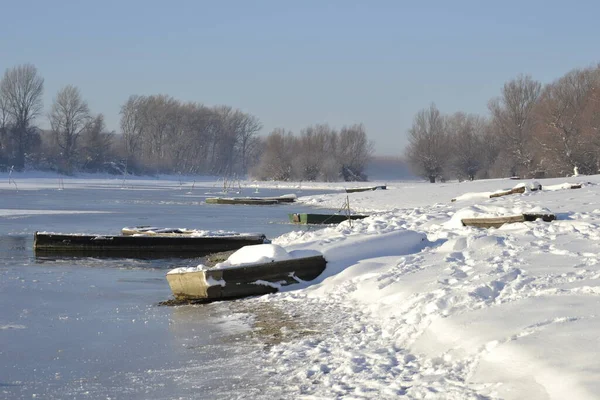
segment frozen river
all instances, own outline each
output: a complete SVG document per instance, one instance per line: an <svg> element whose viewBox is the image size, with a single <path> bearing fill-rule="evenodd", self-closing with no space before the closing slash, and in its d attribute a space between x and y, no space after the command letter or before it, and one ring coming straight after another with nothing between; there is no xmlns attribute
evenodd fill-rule
<svg viewBox="0 0 600 400"><path fill-rule="evenodd" d="M123 226L147 225L265 233L269 239L298 228L287 223L287 212L308 212L306 207L294 205L262 206L205 205L202 200L218 191L213 187L182 187L175 182L148 181L119 184L114 181L91 181L84 184L65 182L62 190L43 186L0 191L0 358L0 399L66 399L70 398L133 399L222 398L253 397L261 392L261 372L252 360L262 345L249 335L251 316L225 303L196 306L166 307L156 305L171 296L164 274L172 267L197 264L200 260L148 260L73 258L61 259L35 258L32 250L34 230L42 231L117 234ZM271 196L296 192L289 189L284 191L247 189L234 196ZM316 191L296 191L297 195L311 195Z"/></svg>

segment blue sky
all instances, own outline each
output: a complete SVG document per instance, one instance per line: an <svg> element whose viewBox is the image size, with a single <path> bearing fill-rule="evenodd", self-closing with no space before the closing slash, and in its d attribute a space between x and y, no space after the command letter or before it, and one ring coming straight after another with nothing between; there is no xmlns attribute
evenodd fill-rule
<svg viewBox="0 0 600 400"><path fill-rule="evenodd" d="M94 113L104 113L109 130L118 130L119 107L131 94L167 94L184 101L197 101L208 105L227 104L258 116L264 124L263 134L279 126L296 131L313 123L328 123L334 127L363 121L379 155L401 155L414 114L434 101L444 114L459 111L487 114L487 101L499 94L503 83L523 72L547 84L573 68L590 66L600 62L600 22L600 2L514 1L341 1L230 0L212 1L59 1L1 1L2 19L0 26L0 71L22 63L34 63L45 80L45 107L48 111L56 92L68 83L78 86Z"/></svg>

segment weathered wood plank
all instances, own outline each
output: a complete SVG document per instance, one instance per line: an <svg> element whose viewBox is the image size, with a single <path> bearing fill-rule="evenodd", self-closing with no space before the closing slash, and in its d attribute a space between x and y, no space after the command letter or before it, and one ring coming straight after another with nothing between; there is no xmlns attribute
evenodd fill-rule
<svg viewBox="0 0 600 400"><path fill-rule="evenodd" d="M555 214L529 213L525 213L520 215L497 217L483 218L466 218L461 220L464 226L470 226L484 228L497 228L505 224L524 222L529 222L541 219L545 222L550 222L556 219Z"/></svg>
<svg viewBox="0 0 600 400"><path fill-rule="evenodd" d="M520 194L525 193L526 188L523 186L506 191L491 194L489 197L492 198L500 197L515 194Z"/></svg>
<svg viewBox="0 0 600 400"><path fill-rule="evenodd" d="M516 215L514 216L503 217L481 218L466 218L461 220L464 226L471 226L485 228L489 228L493 227L496 228L508 223L524 222L525 220L524 215Z"/></svg>

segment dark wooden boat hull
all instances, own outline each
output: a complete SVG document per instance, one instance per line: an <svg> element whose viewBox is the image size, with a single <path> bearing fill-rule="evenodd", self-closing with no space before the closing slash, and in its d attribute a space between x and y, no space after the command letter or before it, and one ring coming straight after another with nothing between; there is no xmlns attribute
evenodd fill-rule
<svg viewBox="0 0 600 400"><path fill-rule="evenodd" d="M202 256L221 251L235 250L248 245L263 244L266 239L264 235L214 236L209 237L199 236L195 237L189 236L113 236L43 233L35 232L34 237L34 251L37 256L57 255L59 254L77 256L111 256L139 258L188 257Z"/></svg>
<svg viewBox="0 0 600 400"><path fill-rule="evenodd" d="M296 198L294 197L267 197L263 198L254 198L256 199L271 200L275 200L279 203L292 203L296 201Z"/></svg>
<svg viewBox="0 0 600 400"><path fill-rule="evenodd" d="M367 215L355 215L333 214L315 214L297 213L292 214L288 214L289 216L290 222L298 224L338 224L345 221L349 219L353 220L362 219L368 217Z"/></svg>
<svg viewBox="0 0 600 400"><path fill-rule="evenodd" d="M252 205L271 205L280 204L280 200L270 199L244 198L208 198L204 201L208 204L219 204Z"/></svg>
<svg viewBox="0 0 600 400"><path fill-rule="evenodd" d="M388 186L384 185L380 185L380 186L367 187L361 188L347 188L345 189L346 193L352 193L369 191L380 190L386 190Z"/></svg>
<svg viewBox="0 0 600 400"><path fill-rule="evenodd" d="M210 269L202 271L167 274L167 279L176 300L183 301L210 302L214 301L234 299L277 292L277 285L285 286L298 283L298 281L311 281L315 279L325 270L326 261L322 255L302 258L247 266L219 269Z"/></svg>

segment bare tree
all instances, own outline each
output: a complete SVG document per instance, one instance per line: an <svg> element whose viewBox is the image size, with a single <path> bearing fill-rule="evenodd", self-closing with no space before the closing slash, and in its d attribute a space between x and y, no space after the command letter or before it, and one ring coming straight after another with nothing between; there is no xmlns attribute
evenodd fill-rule
<svg viewBox="0 0 600 400"><path fill-rule="evenodd" d="M252 150L252 145L256 143L255 138L262 128L262 124L258 118L252 115L243 113L238 116L239 120L237 127L237 142L239 149L241 174L246 174L248 171L248 160Z"/></svg>
<svg viewBox="0 0 600 400"><path fill-rule="evenodd" d="M179 105L178 101L167 95L157 95L148 97L143 108L144 134L144 142L143 147L147 165L151 166L156 170L168 169L168 165L171 161L168 156L168 152L170 147L169 138L169 133L172 132L173 117L175 117L176 110Z"/></svg>
<svg viewBox="0 0 600 400"><path fill-rule="evenodd" d="M483 178L492 178L505 177L505 172L507 168L503 168L499 163L500 159L499 157L502 146L502 140L500 135L496 133L494 126L490 122L489 120L485 120L485 123L483 131L482 144L481 153L482 151L483 166L479 174Z"/></svg>
<svg viewBox="0 0 600 400"><path fill-rule="evenodd" d="M129 166L134 160L154 171L198 172L219 174L228 176L245 172L248 167L249 152L256 141L252 139L257 135L262 126L257 118L228 106L220 106L209 108L197 103L184 103L165 95L154 95L150 96L131 96L121 108L121 127Z"/></svg>
<svg viewBox="0 0 600 400"><path fill-rule="evenodd" d="M282 129L274 129L265 139L263 145L263 153L259 163L252 171L252 176L258 179L265 180L273 180L286 181L291 179L292 175L292 163L297 141L293 136L291 132L287 132Z"/></svg>
<svg viewBox="0 0 600 400"><path fill-rule="evenodd" d="M591 107L597 106L594 102L594 89L600 85L600 73L598 69L586 69L584 70L573 70L555 82L546 86L541 96L537 110L537 115L539 122L536 131L536 138L543 151L546 163L559 175L569 174L575 169L582 173L588 174L593 173L597 170L596 161L596 150L592 145L593 134L589 111Z"/></svg>
<svg viewBox="0 0 600 400"><path fill-rule="evenodd" d="M93 118L82 133L80 140L80 146L81 148L80 155L82 167L87 170L94 172L100 171L104 169L104 164L109 161L112 143L113 133L106 132L103 114L99 114Z"/></svg>
<svg viewBox="0 0 600 400"><path fill-rule="evenodd" d="M178 172L191 173L199 173L207 170L208 138L207 129L211 112L209 108L197 103L188 103L179 107L176 131L177 140L172 140L172 156L175 161L175 167Z"/></svg>
<svg viewBox="0 0 600 400"><path fill-rule="evenodd" d="M477 174L483 167L485 163L484 141L485 125L485 121L481 118L475 115L458 112L447 118L447 128L452 151L451 166L454 173L459 179L465 179L474 180Z"/></svg>
<svg viewBox="0 0 600 400"><path fill-rule="evenodd" d="M431 104L428 109L424 109L418 112L414 119L413 124L409 132L409 143L406 150L407 159L416 174L427 178L431 183L435 183L436 178L444 176L445 169L450 155L448 149L448 140L445 128L445 122L443 117L440 113L435 104Z"/></svg>
<svg viewBox="0 0 600 400"><path fill-rule="evenodd" d="M82 99L79 89L72 85L68 85L59 91L53 103L49 117L51 127L56 143L60 150L60 158L63 164L62 168L64 172L71 173L74 163L77 150L77 142L79 137L88 126L91 119L89 108L87 102Z"/></svg>
<svg viewBox="0 0 600 400"><path fill-rule="evenodd" d="M254 166L258 165L263 154L263 140L261 136L252 136L248 142L247 146L246 157L246 161L247 173L250 174L251 170Z"/></svg>
<svg viewBox="0 0 600 400"><path fill-rule="evenodd" d="M534 162L532 136L533 120L532 111L541 92L541 84L530 77L521 75L505 84L500 98L492 100L489 104L489 108L492 115L492 122L496 127L504 142L503 156L510 160L511 170L512 175L533 173Z"/></svg>
<svg viewBox="0 0 600 400"><path fill-rule="evenodd" d="M590 99L584 112L586 120L589 121L589 133L591 136L591 142L596 154L596 164L594 173L598 173L600 170L600 85L596 85L590 92ZM600 66L599 65L596 70L600 74Z"/></svg>
<svg viewBox="0 0 600 400"><path fill-rule="evenodd" d="M328 158L335 158L334 149L328 148L329 138L336 133L328 125L322 124L310 126L302 130L299 137L296 150L293 161L294 178L298 179L312 181L322 179L320 176L324 162Z"/></svg>
<svg viewBox="0 0 600 400"><path fill-rule="evenodd" d="M362 181L366 180L365 171L368 163L373 155L374 147L373 143L368 139L365 128L363 124L356 124L351 126L341 128L339 135L339 140L337 146L338 149L337 154L338 161L341 165L341 174L345 181Z"/></svg>
<svg viewBox="0 0 600 400"><path fill-rule="evenodd" d="M243 122L243 113L228 106L215 106L213 110L212 126L213 138L212 163L214 173L226 176L231 176L235 174L236 150L239 138L238 133Z"/></svg>
<svg viewBox="0 0 600 400"><path fill-rule="evenodd" d="M0 167L7 161L9 149L9 131L11 127L10 125L11 123L5 98L0 95Z"/></svg>
<svg viewBox="0 0 600 400"><path fill-rule="evenodd" d="M121 116L120 125L124 140L126 156L126 168L130 168L132 164L135 164L136 159L139 157L138 152L140 149L142 141L143 129L143 108L146 98L142 96L132 95L128 99L121 107L120 114Z"/></svg>
<svg viewBox="0 0 600 400"><path fill-rule="evenodd" d="M25 156L31 144L31 132L30 125L35 118L41 113L43 105L42 97L44 81L42 77L38 76L36 67L30 64L25 64L9 69L7 69L0 83L0 95L3 99L4 105L8 113L13 119L14 127L12 131L15 136L16 147L16 151L14 163L17 169L22 169L25 164Z"/></svg>

